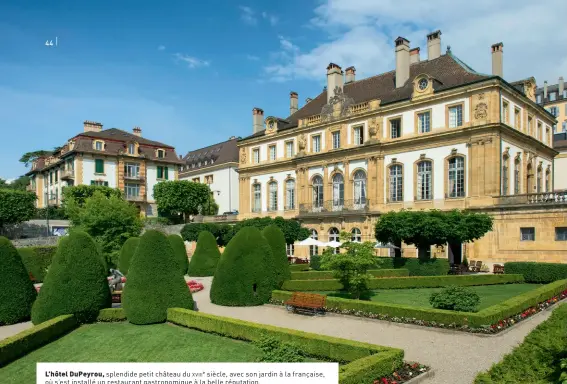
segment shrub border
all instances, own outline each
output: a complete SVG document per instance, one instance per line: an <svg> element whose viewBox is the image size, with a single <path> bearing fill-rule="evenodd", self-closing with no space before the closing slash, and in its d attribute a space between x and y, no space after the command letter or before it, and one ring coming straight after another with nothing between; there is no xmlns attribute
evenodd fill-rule
<svg viewBox="0 0 567 384"><path fill-rule="evenodd" d="M327 359L348 362L340 368L339 379L340 384L357 384L363 382L371 382L378 377L389 375L403 364L404 350L376 345L289 329L197 312L185 309L175 308L169 308L167 314L167 320L172 323L206 332L215 333L231 338L249 341L254 341L263 336L271 336L283 342L289 342L300 346L302 350L311 355Z"/></svg>
<svg viewBox="0 0 567 384"><path fill-rule="evenodd" d="M334 275L333 271L301 271L299 272L291 272L291 280L325 280L334 279ZM368 273L376 277L409 277L409 270L399 268L401 269L386 269L368 270Z"/></svg>
<svg viewBox="0 0 567 384"><path fill-rule="evenodd" d="M502 274L498 275L490 274L486 275L458 275L436 276L385 277L370 279L368 285L369 289L395 289L418 288L432 288L443 287L451 285L464 286L487 285L525 282L522 275L511 275ZM329 279L325 280L286 280L282 286L282 290L291 291L330 291L341 290L344 286L336 279Z"/></svg>
<svg viewBox="0 0 567 384"><path fill-rule="evenodd" d="M0 341L0 368L15 360L55 340L79 327L79 324L73 315L63 315L52 319Z"/></svg>
<svg viewBox="0 0 567 384"><path fill-rule="evenodd" d="M474 313L467 313L429 308L423 308L385 303L327 297L325 310L329 312L390 321L394 322L414 324L431 327L449 328L467 332L492 334L497 333L537 313L542 311L561 300L567 298L567 279L554 282L535 289ZM271 304L281 305L292 296L292 292L286 291L273 291Z"/></svg>
<svg viewBox="0 0 567 384"><path fill-rule="evenodd" d="M289 267L291 272L309 271L310 267L310 265L308 264L290 264Z"/></svg>
<svg viewBox="0 0 567 384"><path fill-rule="evenodd" d="M126 314L123 308L107 308L100 310L98 315L96 319L97 322L121 322L126 320Z"/></svg>

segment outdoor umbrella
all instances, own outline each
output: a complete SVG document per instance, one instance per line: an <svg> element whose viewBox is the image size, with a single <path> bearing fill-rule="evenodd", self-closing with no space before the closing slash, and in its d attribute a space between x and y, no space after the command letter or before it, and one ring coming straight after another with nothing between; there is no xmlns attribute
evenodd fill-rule
<svg viewBox="0 0 567 384"><path fill-rule="evenodd" d="M298 245L311 246L325 246L326 244L318 240L313 239L310 237L300 242L299 241Z"/></svg>
<svg viewBox="0 0 567 384"><path fill-rule="evenodd" d="M325 246L335 248L339 247L343 244L341 242L335 241L331 241L327 243L325 243Z"/></svg>
<svg viewBox="0 0 567 384"><path fill-rule="evenodd" d="M374 248L391 249L400 249L400 248L396 246L391 244L387 244L385 245L379 242L374 246Z"/></svg>

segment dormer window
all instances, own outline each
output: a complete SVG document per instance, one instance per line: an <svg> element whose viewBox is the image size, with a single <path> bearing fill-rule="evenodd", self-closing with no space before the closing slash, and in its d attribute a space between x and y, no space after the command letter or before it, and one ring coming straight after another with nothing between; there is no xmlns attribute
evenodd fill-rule
<svg viewBox="0 0 567 384"><path fill-rule="evenodd" d="M207 165L208 163L208 162L206 159L204 162L205 167Z"/></svg>
<svg viewBox="0 0 567 384"><path fill-rule="evenodd" d="M100 141L95 141L94 144L94 149L98 151L103 151L104 149L104 142Z"/></svg>
<svg viewBox="0 0 567 384"><path fill-rule="evenodd" d="M136 145L133 143L129 143L127 147L128 151L128 154L133 155L135 154L136 149Z"/></svg>
<svg viewBox="0 0 567 384"><path fill-rule="evenodd" d="M165 158L165 150L161 149L158 149L156 152L156 157L162 159L160 158Z"/></svg>

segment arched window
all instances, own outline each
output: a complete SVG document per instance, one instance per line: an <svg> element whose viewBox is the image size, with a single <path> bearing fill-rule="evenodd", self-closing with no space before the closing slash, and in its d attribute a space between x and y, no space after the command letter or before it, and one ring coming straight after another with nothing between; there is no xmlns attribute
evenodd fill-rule
<svg viewBox="0 0 567 384"><path fill-rule="evenodd" d="M520 194L520 164L521 160L518 156L515 160L514 165L514 194Z"/></svg>
<svg viewBox="0 0 567 384"><path fill-rule="evenodd" d="M318 246L312 245L308 248L310 248L310 256L317 255L318 253ZM312 228L310 237L315 240L318 240L318 234L316 230Z"/></svg>
<svg viewBox="0 0 567 384"><path fill-rule="evenodd" d="M351 232L351 241L354 242L362 242L362 237L360 229L356 228L353 228Z"/></svg>
<svg viewBox="0 0 567 384"><path fill-rule="evenodd" d="M417 164L417 200L432 200L432 165L431 161L422 161Z"/></svg>
<svg viewBox="0 0 567 384"><path fill-rule="evenodd" d="M329 229L329 242L336 241L334 242L339 242L340 237L339 235L339 231L337 228L333 227ZM333 251L334 254L337 254L339 250L339 248L334 248Z"/></svg>
<svg viewBox="0 0 567 384"><path fill-rule="evenodd" d="M392 165L389 169L389 201L394 202L403 201L403 172L402 165L398 164L396 165Z"/></svg>
<svg viewBox="0 0 567 384"><path fill-rule="evenodd" d="M295 209L295 181L292 179L288 179L285 184L286 192L286 196L285 209L287 210L291 210Z"/></svg>
<svg viewBox="0 0 567 384"><path fill-rule="evenodd" d="M320 210L323 206L323 196L324 198L323 189L323 180L321 176L317 175L318 176L313 177L312 183L313 189L313 202L312 200L314 210Z"/></svg>
<svg viewBox="0 0 567 384"><path fill-rule="evenodd" d="M542 180L543 175L543 171L541 166L537 168L537 180L536 178L537 193L541 193L542 192L543 182L543 178Z"/></svg>
<svg viewBox="0 0 567 384"><path fill-rule="evenodd" d="M361 207L366 205L366 173L362 170L357 170L354 175L354 202L355 206Z"/></svg>
<svg viewBox="0 0 567 384"><path fill-rule="evenodd" d="M459 156L449 159L448 170L448 194L450 198L465 197L465 179L464 158Z"/></svg>
<svg viewBox="0 0 567 384"><path fill-rule="evenodd" d="M253 204L252 211L255 212L260 212L261 210L261 185L257 183L253 185Z"/></svg>
<svg viewBox="0 0 567 384"><path fill-rule="evenodd" d="M502 170L502 195L506 196L509 192L509 156L505 156L503 157Z"/></svg>
<svg viewBox="0 0 567 384"><path fill-rule="evenodd" d="M344 179L342 174L337 173L332 177L333 190L332 195L333 193L333 210L339 209L338 210L342 209L344 202Z"/></svg>
<svg viewBox="0 0 567 384"><path fill-rule="evenodd" d="M276 211L277 209L278 202L277 189L277 182L273 181L269 183L269 195L268 210L271 211Z"/></svg>

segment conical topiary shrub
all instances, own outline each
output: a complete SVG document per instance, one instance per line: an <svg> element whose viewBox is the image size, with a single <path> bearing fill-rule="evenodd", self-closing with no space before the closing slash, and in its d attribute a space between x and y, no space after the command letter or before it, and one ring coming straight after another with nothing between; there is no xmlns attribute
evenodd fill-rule
<svg viewBox="0 0 567 384"><path fill-rule="evenodd" d="M32 306L37 296L36 291L27 271L18 252L8 239L4 237L0 237L0 325L7 325L29 320Z"/></svg>
<svg viewBox="0 0 567 384"><path fill-rule="evenodd" d="M88 234L80 231L72 231L67 238L59 243L58 249L46 276L38 297L32 308L32 323L38 324L64 314L74 314L79 322L90 322L95 320L100 309L111 307L111 295L107 279L107 273L95 242Z"/></svg>
<svg viewBox="0 0 567 384"><path fill-rule="evenodd" d="M178 264L179 269L183 276L187 275L188 265L188 260L186 248L182 238L179 235L173 234L168 236L168 239L170 242L174 251L174 254Z"/></svg>
<svg viewBox="0 0 567 384"><path fill-rule="evenodd" d="M130 265L128 276L122 295L122 304L129 322L139 325L165 322L168 308L180 308L193 309L194 305L191 293L180 270L170 242L164 234L155 230L148 230L141 236L140 241Z"/></svg>
<svg viewBox="0 0 567 384"><path fill-rule="evenodd" d="M286 244L284 235L280 228L275 225L270 225L263 229L262 233L272 250L272 260L270 264L273 269L275 276L275 285L274 289L279 289L285 280L291 280L291 273L286 251Z"/></svg>
<svg viewBox="0 0 567 384"><path fill-rule="evenodd" d="M199 235L195 251L191 258L191 262L189 264L189 270L188 272L189 276L197 277L204 276L214 276L218 264L221 257L221 254L217 245L216 240L212 233L203 230Z"/></svg>
<svg viewBox="0 0 567 384"><path fill-rule="evenodd" d="M211 287L210 296L211 302L219 305L230 306L250 306L266 304L270 299L275 282L272 266L268 264L272 260L271 249L266 240L258 229L254 227L244 227L234 236L225 249L218 264Z"/></svg>
<svg viewBox="0 0 567 384"><path fill-rule="evenodd" d="M135 252L140 241L140 237L132 237L128 239L123 245L121 249L119 258L118 267L119 270L122 274L127 275L131 260Z"/></svg>

